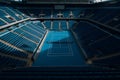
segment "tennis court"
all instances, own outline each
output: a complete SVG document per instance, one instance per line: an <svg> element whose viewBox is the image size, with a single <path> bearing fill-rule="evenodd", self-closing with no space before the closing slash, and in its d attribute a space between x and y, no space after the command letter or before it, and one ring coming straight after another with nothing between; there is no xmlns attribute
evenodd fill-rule
<svg viewBox="0 0 120 80"><path fill-rule="evenodd" d="M48 35L47 35L42 47L37 59L36 60L33 64L33 66L39 65L40 66L78 66L85 65L85 61L82 55L82 53L78 46L77 45L72 35L69 31L49 31Z"/></svg>
<svg viewBox="0 0 120 80"><path fill-rule="evenodd" d="M56 34L51 35L51 37L49 41L47 42L49 47L47 56L73 56L72 46L73 42L71 38L71 36L70 38L68 34L65 33L67 32L65 32L61 34L61 32L56 32ZM63 38L67 37L66 38L66 39Z"/></svg>

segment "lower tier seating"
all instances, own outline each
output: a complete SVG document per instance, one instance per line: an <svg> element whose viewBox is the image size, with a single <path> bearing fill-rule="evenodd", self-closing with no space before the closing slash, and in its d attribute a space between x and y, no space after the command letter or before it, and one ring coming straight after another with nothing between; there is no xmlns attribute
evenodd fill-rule
<svg viewBox="0 0 120 80"><path fill-rule="evenodd" d="M26 22L18 24L19 25L12 26L8 28L5 28L2 32L1 30L0 37L0 46L1 44L0 49L0 67L1 69L11 67L9 68L22 67L27 66L31 63L27 62L33 59L31 58L36 54L37 48L38 50L39 45L44 37L44 36L46 33L46 28L45 30L42 26L38 25L38 23L41 24L41 22L37 22L27 21Z"/></svg>
<svg viewBox="0 0 120 80"><path fill-rule="evenodd" d="M117 37L111 34L108 34L107 31L104 30L97 27L97 25L87 22L83 21L80 21L78 25L77 26L72 28L72 30L75 34L77 37L78 42L80 43L86 53L87 57L87 59L89 59L93 60L93 63L99 64L103 63L104 64L119 64L120 62L119 63L119 58L117 57L116 59L116 56L118 56L120 51L120 47L119 46L120 42L120 38ZM109 62L109 59L112 60L114 61Z"/></svg>
<svg viewBox="0 0 120 80"><path fill-rule="evenodd" d="M0 55L0 69L9 68L7 69L12 68L21 67L26 66L27 62L23 60L20 60L9 57L3 56Z"/></svg>
<svg viewBox="0 0 120 80"><path fill-rule="evenodd" d="M29 55L24 53L20 51L17 50L17 49L10 47L12 46L5 45L5 44L0 42L0 46L1 44L0 48L0 52L1 54L5 54L13 56L15 56L23 58L27 58L28 56Z"/></svg>

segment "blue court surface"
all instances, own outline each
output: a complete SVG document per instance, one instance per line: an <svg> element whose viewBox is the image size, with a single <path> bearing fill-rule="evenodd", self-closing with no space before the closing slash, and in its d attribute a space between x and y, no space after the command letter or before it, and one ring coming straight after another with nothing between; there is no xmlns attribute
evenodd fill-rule
<svg viewBox="0 0 120 80"><path fill-rule="evenodd" d="M81 66L86 65L85 62L84 57L83 59L82 53L75 41L72 35L69 31L49 31L47 36L44 42L40 52L37 58L33 64L32 66Z"/></svg>

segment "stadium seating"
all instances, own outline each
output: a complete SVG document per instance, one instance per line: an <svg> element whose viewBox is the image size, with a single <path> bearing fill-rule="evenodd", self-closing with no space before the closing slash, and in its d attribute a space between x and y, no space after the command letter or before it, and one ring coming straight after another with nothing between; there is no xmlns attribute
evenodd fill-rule
<svg viewBox="0 0 120 80"><path fill-rule="evenodd" d="M1 53L2 54L3 53L8 55L15 56L23 58L27 58L28 56L28 54L26 54L20 51L16 50L16 49L2 43L0 43L1 47L0 45Z"/></svg>
<svg viewBox="0 0 120 80"><path fill-rule="evenodd" d="M22 22L21 20L23 20L29 18L28 16L18 10L11 7L5 6L0 6L0 24L1 28L0 35L0 66L1 69L8 68L13 68L27 66L28 64L28 60L31 60L32 58L35 54L39 45L44 37L44 36L46 32L46 28L45 30L41 23L42 22L36 21L30 21L30 20ZM17 21L21 21L21 22L16 24ZM13 26L9 26L10 23ZM3 27L6 26L5 28Z"/></svg>
<svg viewBox="0 0 120 80"><path fill-rule="evenodd" d="M120 30L120 13L119 8L115 7L114 8L110 7L111 8L103 7L89 8L89 7L78 9L80 8L66 8L62 10L61 9L41 8L36 8L38 7L32 8L21 8L16 7L16 9L12 7L8 6L0 6L0 27L2 27L0 31L0 61L1 66L5 66L9 65L10 67L15 66L25 66L28 64L27 59L31 59L37 52L46 34L47 30L62 31L66 31L64 30L70 31L74 33L74 37L78 37L76 39L80 45L84 50L87 57L88 58L84 58L90 60L94 63L92 64L102 65L106 64L108 65L113 63L116 62L115 64L119 64L119 56L117 56L120 51L119 45L120 43L120 38L115 36L117 34L115 34L108 32L104 29L99 28L97 24L98 23L108 27L111 29L118 31ZM68 20L51 20L53 21L48 20L40 21L36 20L34 21L30 21L35 18L42 18L42 19L46 18L51 19L51 18L56 19L54 18L61 19L59 18L65 19L69 18L70 19L78 19L82 21ZM60 53L64 52L68 52L67 50L63 50L58 48L59 49L53 50L51 48L51 53L56 53L56 51ZM89 21L95 22L96 24L90 23ZM63 16L59 17L59 15L60 14ZM83 22L82 20L83 18L84 20Z"/></svg>
<svg viewBox="0 0 120 80"><path fill-rule="evenodd" d="M62 30L67 30L68 28L67 29L67 25L66 21L61 21L60 23L62 24L60 26Z"/></svg>
<svg viewBox="0 0 120 80"><path fill-rule="evenodd" d="M0 66L1 64L0 69L6 69L13 68L26 66L27 62L23 60L20 60L9 57L3 56L0 55Z"/></svg>
<svg viewBox="0 0 120 80"><path fill-rule="evenodd" d="M80 21L78 25L75 27L73 27L73 32L75 32L75 34L76 34L78 38L77 39L78 41L81 45L85 51L88 59L94 58L93 59L93 64L102 65L107 66L112 64L113 62L115 66L117 64L119 64L119 62L115 60L118 60L118 56L117 58L116 54L117 56L120 51L119 44L120 44L120 40L119 38L109 34L99 28L95 27L97 25L92 24L88 22L82 21ZM109 62L109 60L114 60L111 62ZM98 59L100 58L105 58L103 59ZM94 59L95 57L95 61ZM108 57L109 56L111 57ZM114 63L115 62L117 63ZM107 65L104 65L105 64Z"/></svg>
<svg viewBox="0 0 120 80"><path fill-rule="evenodd" d="M5 11L0 9L0 18L1 18L8 22L9 23L15 22L15 19L13 18L7 13Z"/></svg>
<svg viewBox="0 0 120 80"><path fill-rule="evenodd" d="M49 79L76 79L80 80L85 79L89 79L91 80L103 78L102 80L107 79L105 78L111 79L120 78L120 0L111 0L107 3L108 0L84 0L90 2L86 3L81 3L82 0L24 0L0 0L0 80L5 80L13 79L20 80L24 78L29 79ZM107 1L105 2L97 3L97 1Z"/></svg>
<svg viewBox="0 0 120 80"><path fill-rule="evenodd" d="M91 59L91 57L96 58L94 59L93 60L93 64L100 65L108 66L112 66L111 64L119 66L118 63L119 65L119 59L117 58L119 58L118 54L120 51L119 47L120 41L119 37L116 37L114 36L115 34L112 35L108 34L106 30L98 28L97 26L96 28L96 25L89 23L85 21L80 21L78 25L71 29L74 31L78 38L77 38L79 42L85 51L87 55L88 58ZM120 15L119 8L115 7L117 8L106 8L84 9L86 10L80 13L82 14L78 17L88 19L96 22L102 24L111 28L113 28L119 31L118 29L120 29L119 26L120 28ZM96 59L98 58L100 58L101 59Z"/></svg>
<svg viewBox="0 0 120 80"><path fill-rule="evenodd" d="M59 21L53 21L53 24L52 29L55 30L59 30Z"/></svg>
<svg viewBox="0 0 120 80"><path fill-rule="evenodd" d="M81 17L83 17L84 18L93 20L98 22L104 24L108 25L112 27L116 25L117 24L119 24L119 15L120 13L119 8L102 8L98 9L86 9L83 14L85 15ZM108 13L109 13L109 14L108 15Z"/></svg>
<svg viewBox="0 0 120 80"><path fill-rule="evenodd" d="M10 6L11 9L15 11L15 12L21 16L22 16L22 19L25 19L30 17L26 15L18 10L11 7Z"/></svg>
<svg viewBox="0 0 120 80"><path fill-rule="evenodd" d="M51 29L51 21L44 21L44 26L45 24L46 28Z"/></svg>
<svg viewBox="0 0 120 80"><path fill-rule="evenodd" d="M118 55L119 56L115 56L111 58L111 57L106 58L101 60L97 60L93 61L95 65L103 66L107 66L111 68L120 68L119 63L119 58L120 56Z"/></svg>
<svg viewBox="0 0 120 80"><path fill-rule="evenodd" d="M7 7L0 7L0 9L4 10L5 12L9 13L9 15L13 17L17 20L21 20L20 17L17 16L16 12Z"/></svg>
<svg viewBox="0 0 120 80"><path fill-rule="evenodd" d="M32 17L45 18L59 18L58 15L60 14L64 15L60 18L78 18L79 15L81 11L78 9L71 9L69 8L64 10L54 9L54 10L46 8L47 9L41 9L37 8L33 9L26 9L20 8L20 12L21 11L26 14ZM54 30L60 30L59 28L61 28L61 30L65 30L69 29L69 27L70 29L73 23L74 25L74 21L68 21L68 27L66 27L67 25L66 21L55 21L54 23L54 20L52 24L51 21L45 21L42 23L44 23L47 29ZM40 17L40 14L44 14L44 17ZM62 27L57 27L60 26ZM33 15L30 15L31 14Z"/></svg>
<svg viewBox="0 0 120 80"><path fill-rule="evenodd" d="M0 20L0 26L2 26L6 24L4 21Z"/></svg>
<svg viewBox="0 0 120 80"><path fill-rule="evenodd" d="M33 53L36 46L36 44L30 41L29 41L26 39L21 36L23 36L22 33L19 35L17 35L11 32L10 32L5 35L1 37L0 38L1 39L17 47L22 48L22 49L32 53L32 51Z"/></svg>

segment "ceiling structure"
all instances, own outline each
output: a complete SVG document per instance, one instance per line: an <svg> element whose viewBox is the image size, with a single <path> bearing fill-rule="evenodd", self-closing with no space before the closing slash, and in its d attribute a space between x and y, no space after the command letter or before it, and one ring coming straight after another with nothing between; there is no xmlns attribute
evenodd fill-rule
<svg viewBox="0 0 120 80"><path fill-rule="evenodd" d="M118 0L0 0L0 1L7 2L16 2L21 3L34 4L45 4L43 3L52 4L87 4L96 3L110 1L120 1Z"/></svg>

